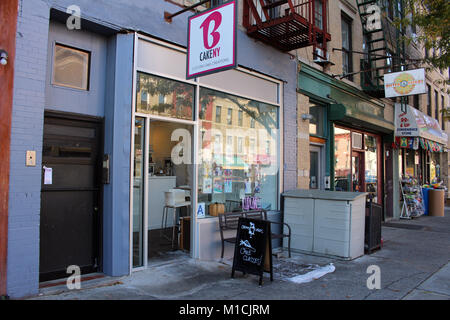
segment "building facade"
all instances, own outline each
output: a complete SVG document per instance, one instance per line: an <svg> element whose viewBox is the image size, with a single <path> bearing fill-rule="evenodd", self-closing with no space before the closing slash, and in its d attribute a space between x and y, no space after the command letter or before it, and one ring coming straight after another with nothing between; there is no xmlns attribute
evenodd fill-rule
<svg viewBox="0 0 450 320"><path fill-rule="evenodd" d="M212 6L222 6L226 1L214 1L169 18L175 13L196 3L192 0L126 1L112 0L107 4L83 0L21 0L19 4L16 44L9 185L6 294L14 298L38 294L41 282L67 276L67 266L78 265L82 273L101 272L113 276L122 276L149 266L149 261L174 248L180 248L196 259L213 260L221 256L215 205L222 202L228 211L239 205L258 206L267 209L271 219L281 220L281 193L297 188L368 192L372 200L383 207L386 220L400 217L400 175L406 167L395 138L395 100L383 98L380 80L383 72L359 71L369 69L394 71L395 64L388 54L399 57L393 47L378 47L374 32L368 37L364 17L367 1L294 0L270 2L255 0L237 1L237 69L186 80L187 18ZM416 107L424 112L429 101L430 115L438 118L443 129L448 130L439 114L449 104L446 89L435 82L442 74L429 73L431 99L421 95ZM447 183L448 159L446 151L437 156L429 154L429 178L439 176ZM176 195L183 199L178 210L169 205ZM385 59L370 59L372 53L383 50ZM36 153L35 163L26 163L29 151ZM181 216L181 233L175 228L177 213ZM411 97L409 104L416 106L416 98ZM388 15L394 9L384 6Z"/></svg>
<svg viewBox="0 0 450 320"><path fill-rule="evenodd" d="M85 273L98 271L113 276L121 276L146 267L149 259L172 248L172 211L164 211L164 192L175 189L185 191L187 205L178 213L185 216L190 232L183 248L194 258L211 259L220 255L216 217L210 215L211 205L223 200L231 206L245 197L272 211L274 219L280 219L280 193L297 187L297 110L296 79L297 61L290 55L248 37L243 26L244 2L238 1L237 59L238 69L186 81L186 18L207 7L199 7L175 17L170 22L165 19L165 12L176 13L190 4L177 1L142 2L130 4L120 1L111 1L106 4L87 1L20 1L16 43L17 49L12 124L10 169L7 277L6 294L14 298L38 294L40 282L67 276L67 266L76 265ZM27 151L36 151L36 164L27 164L23 161ZM169 144L176 156L194 161L178 163L172 162ZM200 205L206 212L202 219L193 214Z"/></svg>
<svg viewBox="0 0 450 320"><path fill-rule="evenodd" d="M426 79L429 93L407 97L404 103L414 107L429 117L437 120L436 136L430 140L434 146L439 142L437 148L420 147L412 152L399 144L395 133L397 122L395 110L396 104L401 102L400 98L384 98L383 75L387 73L427 67L417 62L426 54L424 49L415 42L407 43L404 38L413 38L414 29L411 25L400 32L395 26L394 19L407 16L401 1L329 1L328 23L332 40L327 45L328 57L318 57L311 47L297 50L299 65L298 95L299 129L298 137L299 151L303 156L299 161L298 185L303 188L316 188L368 192L384 209L384 219L399 218L401 213L401 191L399 187L401 177L415 177L421 185L438 181L448 188L448 153L445 142L440 139L448 130L443 114L448 105L447 74L440 71L426 71ZM379 25L369 25L372 20L367 20L375 12L379 13ZM406 160L407 155L412 157L412 161ZM309 145L309 154L299 150L307 150Z"/></svg>

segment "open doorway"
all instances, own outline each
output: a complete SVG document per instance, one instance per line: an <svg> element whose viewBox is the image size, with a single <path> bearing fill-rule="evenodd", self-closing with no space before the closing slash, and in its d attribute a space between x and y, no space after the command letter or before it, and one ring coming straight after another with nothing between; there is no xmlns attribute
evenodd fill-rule
<svg viewBox="0 0 450 320"><path fill-rule="evenodd" d="M173 122L150 120L149 147L148 206L148 258L158 257L169 251L180 249L190 252L190 223L191 219L193 174L192 149L193 145L192 140L193 134L191 125Z"/></svg>
<svg viewBox="0 0 450 320"><path fill-rule="evenodd" d="M193 125L178 121L165 121L142 117L136 117L135 124L135 137L133 199L133 267L143 266L149 261L169 258L174 251L183 251L189 253L191 249L191 234L194 166L193 155Z"/></svg>

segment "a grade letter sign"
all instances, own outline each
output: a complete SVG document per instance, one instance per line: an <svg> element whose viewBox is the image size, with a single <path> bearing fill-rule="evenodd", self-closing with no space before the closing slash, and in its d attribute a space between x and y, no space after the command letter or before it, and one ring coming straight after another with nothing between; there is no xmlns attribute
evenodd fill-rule
<svg viewBox="0 0 450 320"><path fill-rule="evenodd" d="M189 17L188 22L188 40L187 63L187 74L186 78L189 79L237 67L236 66L236 27L237 23L236 18L236 1L229 1L222 5Z"/></svg>
<svg viewBox="0 0 450 320"><path fill-rule="evenodd" d="M425 69L418 69L414 70L411 70L393 73L384 74L384 78L385 98L414 95L426 93Z"/></svg>

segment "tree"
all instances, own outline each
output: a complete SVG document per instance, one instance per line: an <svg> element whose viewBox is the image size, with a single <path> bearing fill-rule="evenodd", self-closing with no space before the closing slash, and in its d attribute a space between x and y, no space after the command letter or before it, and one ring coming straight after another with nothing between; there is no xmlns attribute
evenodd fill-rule
<svg viewBox="0 0 450 320"><path fill-rule="evenodd" d="M450 1L446 0L403 0L404 14L402 18L396 19L395 23L400 27L412 26L416 31L416 37L412 40L425 48L429 54L426 54L423 61L433 68L443 70L447 70L450 66Z"/></svg>

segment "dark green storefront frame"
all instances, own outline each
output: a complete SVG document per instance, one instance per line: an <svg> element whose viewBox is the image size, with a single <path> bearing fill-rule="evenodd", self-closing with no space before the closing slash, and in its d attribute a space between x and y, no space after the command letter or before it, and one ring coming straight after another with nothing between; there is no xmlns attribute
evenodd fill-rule
<svg viewBox="0 0 450 320"><path fill-rule="evenodd" d="M372 98L356 88L343 81L339 80L312 67L306 64L299 62L298 83L298 92L309 97L313 100L326 105L325 130L327 142L325 148L326 156L325 175L330 176L331 186L331 190L334 190L334 151L334 124L339 124L361 130L374 132L382 135L383 142L392 142L395 127L393 122L384 120L384 110L385 106L380 100Z"/></svg>

